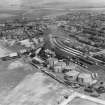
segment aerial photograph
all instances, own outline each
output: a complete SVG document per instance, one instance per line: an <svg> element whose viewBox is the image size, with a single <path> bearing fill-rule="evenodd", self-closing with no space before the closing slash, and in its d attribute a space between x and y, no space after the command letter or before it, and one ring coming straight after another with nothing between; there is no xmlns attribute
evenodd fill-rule
<svg viewBox="0 0 105 105"><path fill-rule="evenodd" d="M105 105L105 0L0 0L0 105Z"/></svg>

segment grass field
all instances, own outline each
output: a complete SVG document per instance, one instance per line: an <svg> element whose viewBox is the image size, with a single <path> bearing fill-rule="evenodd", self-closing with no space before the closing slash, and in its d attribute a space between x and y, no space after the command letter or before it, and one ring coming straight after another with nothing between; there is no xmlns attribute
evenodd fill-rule
<svg viewBox="0 0 105 105"><path fill-rule="evenodd" d="M1 105L7 105L11 104L16 105L43 105L47 104L45 105L56 105L59 101L63 100L64 96L64 95L69 94L71 94L71 92L63 87L55 81L49 77L46 76L39 72L36 73L30 76L25 79L15 88L11 91L7 97L6 96L3 102L1 102Z"/></svg>

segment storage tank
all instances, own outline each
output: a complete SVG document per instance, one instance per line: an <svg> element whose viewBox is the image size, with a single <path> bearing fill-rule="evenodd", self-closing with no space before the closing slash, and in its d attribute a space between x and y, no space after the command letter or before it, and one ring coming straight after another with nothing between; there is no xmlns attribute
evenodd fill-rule
<svg viewBox="0 0 105 105"><path fill-rule="evenodd" d="M19 55L16 53L18 52L9 54L9 57L15 57Z"/></svg>
<svg viewBox="0 0 105 105"><path fill-rule="evenodd" d="M81 84L85 84L83 85L89 86L94 84L97 83L97 80L92 78L92 75L87 73L80 73L78 77L78 82Z"/></svg>

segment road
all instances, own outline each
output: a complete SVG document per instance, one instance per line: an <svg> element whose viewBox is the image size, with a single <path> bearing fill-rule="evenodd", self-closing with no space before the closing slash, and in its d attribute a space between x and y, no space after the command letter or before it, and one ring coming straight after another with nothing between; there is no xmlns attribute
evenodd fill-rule
<svg viewBox="0 0 105 105"><path fill-rule="evenodd" d="M69 99L65 99L60 105L68 105L66 104L71 103L72 100L78 97L89 101L94 102L98 104L105 105L105 101L100 99L99 99L89 96L76 92L74 92L67 98Z"/></svg>

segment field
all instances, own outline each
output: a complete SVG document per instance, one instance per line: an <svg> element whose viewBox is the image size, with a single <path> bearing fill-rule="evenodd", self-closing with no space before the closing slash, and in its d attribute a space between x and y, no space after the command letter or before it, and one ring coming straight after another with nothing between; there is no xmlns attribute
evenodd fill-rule
<svg viewBox="0 0 105 105"><path fill-rule="evenodd" d="M63 87L64 86L59 85L57 82L43 74L39 72L35 73L27 77L15 88L11 91L9 93L5 98L4 100L0 102L1 105L7 105L11 104L16 105L46 105L44 104L49 105L49 104L53 105L55 104L55 105L59 102L64 99L64 95L69 94L71 94L71 92Z"/></svg>

